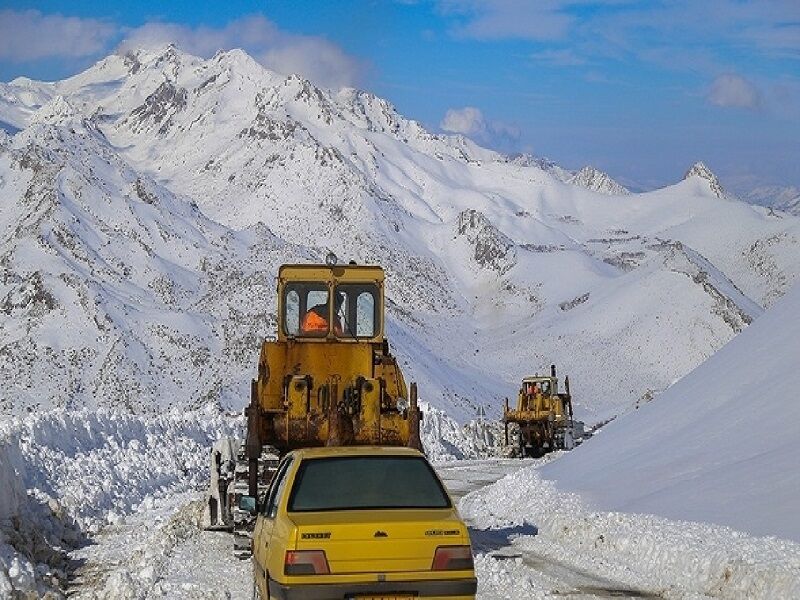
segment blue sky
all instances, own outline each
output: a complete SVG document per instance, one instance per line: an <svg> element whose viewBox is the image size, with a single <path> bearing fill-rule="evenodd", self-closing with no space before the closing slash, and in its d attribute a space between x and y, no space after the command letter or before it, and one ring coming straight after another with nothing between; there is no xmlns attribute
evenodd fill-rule
<svg viewBox="0 0 800 600"><path fill-rule="evenodd" d="M113 3L91 0L75 1L3 2L0 6L0 81L21 75L52 80L76 73L119 46L175 41L188 52L208 56L219 48L242 47L267 66L283 72L297 71L326 86L356 85L391 100L402 113L437 131L448 130L467 134L481 144L509 152L533 152L573 169L591 163L634 187L650 188L678 180L694 160L705 160L732 189L742 191L764 184L800 186L800 2L796 0L679 0L658 2L627 0L443 0L263 1L193 2L184 0Z"/></svg>

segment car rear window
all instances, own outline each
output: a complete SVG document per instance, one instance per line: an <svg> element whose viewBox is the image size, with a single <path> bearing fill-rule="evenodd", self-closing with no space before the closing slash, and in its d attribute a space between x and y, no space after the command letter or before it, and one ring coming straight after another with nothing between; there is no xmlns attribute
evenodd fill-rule
<svg viewBox="0 0 800 600"><path fill-rule="evenodd" d="M290 512L410 508L431 509L448 508L452 505L441 483L426 460L422 458L397 456L375 457L354 456L303 460L298 470L289 500L288 508Z"/></svg>

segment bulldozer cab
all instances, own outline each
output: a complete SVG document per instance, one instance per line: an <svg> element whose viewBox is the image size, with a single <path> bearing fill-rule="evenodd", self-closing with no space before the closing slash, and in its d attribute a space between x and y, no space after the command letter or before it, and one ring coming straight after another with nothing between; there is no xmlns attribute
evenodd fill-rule
<svg viewBox="0 0 800 600"><path fill-rule="evenodd" d="M522 387L521 394L528 396L540 396L548 398L556 394L557 394L557 379L553 377L540 377L532 377L524 378L522 382Z"/></svg>
<svg viewBox="0 0 800 600"><path fill-rule="evenodd" d="M547 418L551 416L556 419L561 418L564 413L563 400L558 392L558 379L554 376L535 376L524 378L519 391L516 412L521 414L525 414L527 418Z"/></svg>
<svg viewBox="0 0 800 600"><path fill-rule="evenodd" d="M360 265L284 265L279 269L278 286L278 298L280 321L278 332L278 341L290 340L308 342L340 341L345 342L379 342L383 337L384 295L384 272L380 267Z"/></svg>

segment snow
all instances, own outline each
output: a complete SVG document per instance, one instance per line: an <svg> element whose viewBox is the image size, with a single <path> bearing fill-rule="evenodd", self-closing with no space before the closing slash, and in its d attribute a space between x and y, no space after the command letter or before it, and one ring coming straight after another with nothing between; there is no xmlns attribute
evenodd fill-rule
<svg viewBox="0 0 800 600"><path fill-rule="evenodd" d="M464 497L459 504L459 511L476 531L472 540L481 538L481 530L507 538L507 542L488 549L475 561L479 579L497 597L547 597L535 581L531 583L531 566L544 561L541 571L548 572L547 565L559 565L572 572L612 579L618 586L639 591L639 597L650 595L669 598L792 598L800 595L800 544L773 538L754 538L728 528L708 524L674 521L652 516L588 510L578 495L559 491L553 482L543 479L538 470L556 469L567 463L568 454L543 466L526 467ZM521 562L503 560L507 555L523 557ZM585 443L581 448L589 448L593 443Z"/></svg>
<svg viewBox="0 0 800 600"><path fill-rule="evenodd" d="M212 407L198 411L175 411L155 418L108 410L69 412L59 410L6 422L0 432L0 448L9 449L0 466L0 480L12 484L1 489L5 514L25 515L29 537L58 536L62 557L71 547L70 559L79 567L70 575L69 594L78 598L249 597L250 564L233 559L229 534L202 531L200 524L212 440L241 433L242 418L225 416ZM756 538L716 525L669 521L659 517L590 511L578 496L560 491L540 475L540 469L552 469L578 453L559 452L538 460L453 460L487 451L487 435L497 434L488 425L462 427L438 410L423 404L425 415L423 439L451 491L471 528L480 585L478 598L549 597L557 590L573 589L579 597L626 589L641 598L653 593L665 598L738 597L759 598L792 597L800 592L800 544L773 538ZM51 555L42 564L4 542L0 547L0 586L18 591L57 589L64 583L47 587L49 573L58 572ZM66 527L73 518L83 531L94 531L90 545L79 545L80 534ZM581 447L588 448L610 433L608 428ZM67 578L62 565L61 582Z"/></svg>
<svg viewBox="0 0 800 600"><path fill-rule="evenodd" d="M793 290L707 361L648 404L606 426L601 434L557 463L543 469L543 475L556 481L559 488L577 492L600 509L661 515L666 518L717 523L756 535L769 535L800 541L800 515L797 510L800 486L795 450L800 444L800 405L795 401L800 384L800 318L800 285Z"/></svg>
<svg viewBox="0 0 800 600"><path fill-rule="evenodd" d="M600 193L611 195L625 195L631 193L626 188L617 182L607 174L591 166L585 166L578 171L575 175L566 179L565 183L572 183Z"/></svg>
<svg viewBox="0 0 800 600"><path fill-rule="evenodd" d="M95 533L108 524L120 524L131 514L149 510L157 503L186 491L204 488L208 483L209 449L213 440L241 433L241 416L227 416L210 407L198 411L178 410L153 417L141 417L125 412L106 409L74 411L56 410L0 422L0 517L0 590L44 590L61 585L51 581L66 579L66 552L87 533Z"/></svg>
<svg viewBox="0 0 800 600"><path fill-rule="evenodd" d="M243 437L244 417L222 413L213 405L190 411L175 409L155 416L135 415L125 411L104 408L67 411L58 409L0 422L0 590L15 591L58 589L67 577L65 555L86 534L94 536L95 544L73 553L73 559L90 563L71 577L100 597L138 598L145 589L155 596L193 597L191 577L178 581L182 561L172 555L178 544L195 543L199 552L210 543L216 550L205 549L209 556L230 554L230 538L200 531L201 515L209 477L211 445L224 438ZM440 411L421 402L425 415L422 439L435 461L486 455L497 440L485 425L469 424L465 428ZM18 540L45 538L45 548L29 548ZM62 583L46 584L54 571ZM117 569L109 569L109 563L122 565ZM94 563L104 564L99 574ZM213 588L213 576L206 588Z"/></svg>
<svg viewBox="0 0 800 600"><path fill-rule="evenodd" d="M768 207L777 210L785 211L796 215L800 214L800 188L793 186L763 186L754 189L744 195L745 199L750 202Z"/></svg>
<svg viewBox="0 0 800 600"><path fill-rule="evenodd" d="M429 460L437 462L481 458L498 455L504 441L502 425L493 421L473 420L464 425L460 424L443 411L432 406L424 401L420 401L420 408L424 414L420 433L425 453Z"/></svg>
<svg viewBox="0 0 800 600"><path fill-rule="evenodd" d="M109 527L95 539L95 544L79 549L71 557L81 564L69 592L71 597L87 600L109 598L131 600L150 598L251 598L252 574L249 561L241 561L232 557L232 538L229 532L204 532L200 526L200 515L203 503L196 493L178 493L158 501L126 518L124 522Z"/></svg>

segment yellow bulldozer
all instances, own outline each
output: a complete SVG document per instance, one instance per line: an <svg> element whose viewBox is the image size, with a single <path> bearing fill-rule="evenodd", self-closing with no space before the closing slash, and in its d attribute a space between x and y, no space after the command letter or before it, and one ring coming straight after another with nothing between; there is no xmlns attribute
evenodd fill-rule
<svg viewBox="0 0 800 600"><path fill-rule="evenodd" d="M583 438L583 423L573 419L572 400L569 384L569 377L565 377L564 384L565 392L559 393L555 365L551 365L550 375L527 377L523 378L519 391L516 407L510 409L508 399L505 400L503 419L505 432L505 444L514 454L531 457L539 457L548 452L557 449L571 449ZM516 440L512 443L509 427L514 427Z"/></svg>
<svg viewBox="0 0 800 600"><path fill-rule="evenodd" d="M234 529L234 551L245 555L250 544L247 534L248 517L237 510L238 498L243 495L261 498L280 456L293 449L313 446L366 445L407 446L422 451L420 432L421 412L418 406L416 384L407 385L384 333L384 272L381 267L338 263L334 255L328 255L325 264L282 265L279 270L277 289L277 334L275 340L263 342L258 363L258 376L252 381L250 402L245 411L247 422L246 438L233 456L235 446L229 441L218 442L212 450L212 480L205 520L206 527Z"/></svg>

